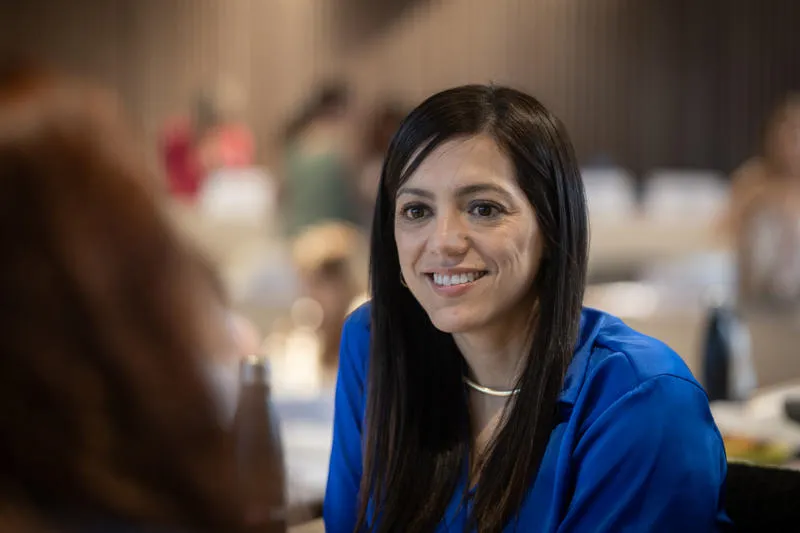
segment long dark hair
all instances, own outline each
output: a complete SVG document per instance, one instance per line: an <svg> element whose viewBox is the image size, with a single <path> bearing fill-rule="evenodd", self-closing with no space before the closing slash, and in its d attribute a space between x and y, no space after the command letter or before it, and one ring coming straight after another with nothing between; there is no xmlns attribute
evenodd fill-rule
<svg viewBox="0 0 800 533"><path fill-rule="evenodd" d="M410 113L391 142L382 173L371 238L372 339L366 422L364 472L361 482L358 529L373 519L376 531L430 531L437 525L466 470L470 443L468 404L461 378L465 364L451 336L436 329L412 294L402 284L393 224L397 190L431 152L447 140L479 134L490 135L513 162L518 182L533 208L545 242L542 260L533 287L539 312L531 308L530 350L518 385L522 390L504 414L504 424L488 449L482 476L474 498L470 526L486 532L497 532L516 513L535 478L557 415L557 399L576 342L586 278L588 238L587 210L584 191L573 148L562 123L534 98L511 88L471 85L447 90L432 96Z"/></svg>

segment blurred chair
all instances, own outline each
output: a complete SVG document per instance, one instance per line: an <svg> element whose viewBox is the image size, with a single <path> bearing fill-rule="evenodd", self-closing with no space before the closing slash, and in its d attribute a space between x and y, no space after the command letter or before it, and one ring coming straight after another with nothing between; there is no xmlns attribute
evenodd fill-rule
<svg viewBox="0 0 800 533"><path fill-rule="evenodd" d="M726 511L734 523L736 532L749 533L796 531L800 528L800 505L798 505L798 494L800 494L800 472L787 469L759 466L742 463L732 462L728 464L726 496Z"/></svg>
<svg viewBox="0 0 800 533"><path fill-rule="evenodd" d="M727 206L730 192L729 187L722 174L714 171L687 169L655 169L646 176L642 203L645 217L663 220L672 220L689 217L697 221L709 222L716 219Z"/></svg>
<svg viewBox="0 0 800 533"><path fill-rule="evenodd" d="M587 167L580 170L581 172L586 192L590 216L594 218L606 218L623 219L632 217L637 210L636 185L633 177L626 169L615 167Z"/></svg>

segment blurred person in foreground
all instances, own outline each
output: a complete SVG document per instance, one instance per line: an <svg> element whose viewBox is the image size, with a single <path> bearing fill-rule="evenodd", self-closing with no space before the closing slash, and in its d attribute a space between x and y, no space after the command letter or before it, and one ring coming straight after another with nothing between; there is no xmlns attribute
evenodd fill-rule
<svg viewBox="0 0 800 533"><path fill-rule="evenodd" d="M624 531L673 532L712 532L729 525L722 502L727 465L722 439L712 419L707 396L680 357L663 343L634 331L617 318L582 306L586 281L589 229L584 189L574 151L562 123L531 96L508 88L474 85L447 90L429 98L407 116L389 147L377 199L371 245L371 301L351 314L344 327L336 398L333 445L324 512L327 533L375 532L513 531L609 533Z"/></svg>
<svg viewBox="0 0 800 533"><path fill-rule="evenodd" d="M5 462L0 477L0 531L48 531L101 532L131 531L232 532L241 530L232 452L204 366L216 354L230 349L222 305L207 266L175 234L158 204L156 180L151 179L121 122L118 110L110 96L76 82L27 68L8 67L0 75L0 291L6 303L0 309L0 420L3 431L0 452Z"/></svg>
<svg viewBox="0 0 800 533"><path fill-rule="evenodd" d="M786 97L768 119L765 130L762 154L749 160L735 172L732 178L732 190L731 203L725 219L725 228L735 244L738 260L739 300L742 304L796 309L800 301L800 92Z"/></svg>

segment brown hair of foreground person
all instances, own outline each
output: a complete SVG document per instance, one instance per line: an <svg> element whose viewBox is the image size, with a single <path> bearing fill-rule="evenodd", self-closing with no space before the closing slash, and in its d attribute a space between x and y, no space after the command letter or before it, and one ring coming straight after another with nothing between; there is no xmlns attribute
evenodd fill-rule
<svg viewBox="0 0 800 533"><path fill-rule="evenodd" d="M205 266L176 236L159 206L154 185L126 133L111 97L78 83L17 67L0 71L0 296L0 455L0 531L69 531L115 530L114 524L149 531L238 531L239 517L229 442L216 417L214 402L199 361L216 348L215 292Z"/></svg>

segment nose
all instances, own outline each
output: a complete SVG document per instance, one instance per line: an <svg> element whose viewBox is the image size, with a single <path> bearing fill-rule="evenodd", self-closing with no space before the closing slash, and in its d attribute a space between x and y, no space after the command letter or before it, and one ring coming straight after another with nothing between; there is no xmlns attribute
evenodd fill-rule
<svg viewBox="0 0 800 533"><path fill-rule="evenodd" d="M467 252L469 246L466 228L463 221L458 213L448 213L437 217L434 233L430 241L431 252L432 251L442 256L459 256Z"/></svg>

